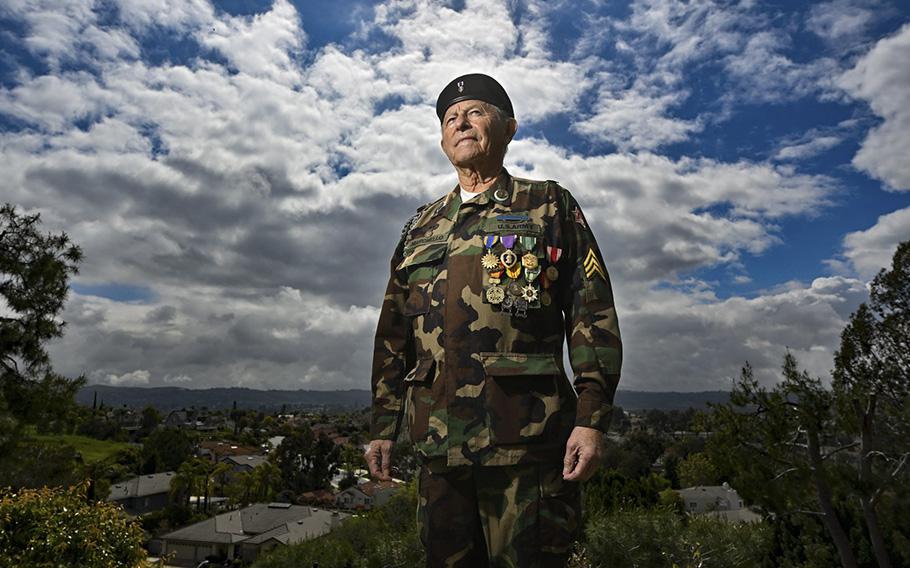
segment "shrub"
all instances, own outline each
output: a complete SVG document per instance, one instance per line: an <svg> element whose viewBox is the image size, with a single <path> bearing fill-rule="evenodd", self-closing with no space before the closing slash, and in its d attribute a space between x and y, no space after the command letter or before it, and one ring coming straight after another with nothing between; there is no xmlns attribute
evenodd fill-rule
<svg viewBox="0 0 910 568"><path fill-rule="evenodd" d="M87 483L66 489L26 489L18 491L7 489L0 490L0 566L14 566L24 568L55 568L60 566L94 568L117 568L142 566L147 555L141 546L143 534L139 524L125 517L115 505L102 502L89 502L86 498Z"/></svg>

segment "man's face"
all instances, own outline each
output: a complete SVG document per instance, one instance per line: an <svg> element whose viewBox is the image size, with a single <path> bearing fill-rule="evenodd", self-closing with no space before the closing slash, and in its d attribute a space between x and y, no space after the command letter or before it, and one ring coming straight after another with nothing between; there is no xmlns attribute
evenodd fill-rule
<svg viewBox="0 0 910 568"><path fill-rule="evenodd" d="M498 161L500 166L505 153L505 149L515 132L515 122L501 120L495 108L490 104L477 100L466 100L451 105L443 115L441 147L452 164L457 167L475 166Z"/></svg>

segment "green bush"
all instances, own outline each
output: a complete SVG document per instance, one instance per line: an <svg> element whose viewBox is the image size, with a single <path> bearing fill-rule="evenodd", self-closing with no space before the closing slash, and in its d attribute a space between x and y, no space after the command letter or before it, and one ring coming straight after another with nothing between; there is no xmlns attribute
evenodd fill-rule
<svg viewBox="0 0 910 568"><path fill-rule="evenodd" d="M771 541L769 529L762 524L731 523L709 516L681 516L671 509L646 509L620 510L599 518L591 519L586 527L585 561L578 563L584 566L618 568L744 568L758 567L770 551Z"/></svg>
<svg viewBox="0 0 910 568"><path fill-rule="evenodd" d="M142 566L147 555L141 546L143 533L138 524L122 515L118 507L108 503L86 501L86 484L67 489L48 489L0 490L0 566L14 566L20 568L56 568L60 566L94 568L125 568Z"/></svg>

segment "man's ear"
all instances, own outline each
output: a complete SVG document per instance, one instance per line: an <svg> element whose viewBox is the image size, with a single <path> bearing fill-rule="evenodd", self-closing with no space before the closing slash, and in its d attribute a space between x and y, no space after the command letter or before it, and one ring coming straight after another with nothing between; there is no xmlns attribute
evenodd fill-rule
<svg viewBox="0 0 910 568"><path fill-rule="evenodd" d="M518 124L517 120L513 118L509 118L507 122L506 129L507 140L509 143L517 132Z"/></svg>

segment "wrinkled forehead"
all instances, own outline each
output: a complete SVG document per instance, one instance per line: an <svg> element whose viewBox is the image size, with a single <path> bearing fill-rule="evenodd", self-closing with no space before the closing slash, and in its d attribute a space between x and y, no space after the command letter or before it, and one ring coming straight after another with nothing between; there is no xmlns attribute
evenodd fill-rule
<svg viewBox="0 0 910 568"><path fill-rule="evenodd" d="M472 108L478 107L488 111L497 109L495 106L485 101L477 99L468 99L460 101L454 103L447 108L443 115L443 120L462 111L466 111Z"/></svg>

